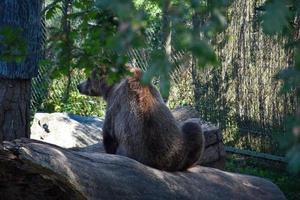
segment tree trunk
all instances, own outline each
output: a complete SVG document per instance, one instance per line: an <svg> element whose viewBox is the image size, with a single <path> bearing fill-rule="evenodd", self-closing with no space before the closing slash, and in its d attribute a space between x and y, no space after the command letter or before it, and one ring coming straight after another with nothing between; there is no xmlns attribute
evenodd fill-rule
<svg viewBox="0 0 300 200"><path fill-rule="evenodd" d="M200 113L202 109L200 104L202 95L200 90L202 90L198 69L198 61L196 57L196 56L193 55L192 54L190 63L191 65L192 82L194 87L194 98L195 106L196 110ZM202 17L202 23L204 20L204 16L202 16L201 16L199 10L198 12L197 8L194 8L194 10L192 18L193 33L193 37L197 40L200 38L200 34L201 18Z"/></svg>
<svg viewBox="0 0 300 200"><path fill-rule="evenodd" d="M172 52L171 41L172 36L170 16L171 1L169 0L165 0L163 4L163 8L162 25L162 46L164 47L165 51L165 53L169 61L171 62L171 50Z"/></svg>
<svg viewBox="0 0 300 200"><path fill-rule="evenodd" d="M67 68L67 74L66 79L67 77L67 82L63 96L62 101L63 103L67 103L69 99L71 86L72 79L71 72L72 74L71 63L72 56L71 53L72 49L71 32L72 32L71 27L69 16L71 12L72 6L72 1L74 0L64 0L63 2L62 11L63 15L61 21L61 29L62 29L65 36L64 46L63 46L62 63L63 67Z"/></svg>
<svg viewBox="0 0 300 200"><path fill-rule="evenodd" d="M42 57L42 50L43 38L41 20L41 10L43 1L37 0L8 0L4 1L0 1L0 30L4 27L9 27L15 30L20 30L22 39L26 44L25 58L20 62L0 60L0 143L4 140L11 140L23 137L29 138L30 134L30 109L31 87L31 79L37 75L38 71L38 65L39 61Z"/></svg>
<svg viewBox="0 0 300 200"><path fill-rule="evenodd" d="M24 137L29 138L30 134L30 109L31 87L31 79L6 79L0 78L0 143L4 140L9 141L18 138Z"/></svg>

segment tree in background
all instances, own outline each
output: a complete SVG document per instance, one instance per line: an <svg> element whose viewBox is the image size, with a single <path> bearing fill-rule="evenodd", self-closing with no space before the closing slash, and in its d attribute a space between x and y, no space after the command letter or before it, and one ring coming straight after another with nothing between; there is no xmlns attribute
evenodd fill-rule
<svg viewBox="0 0 300 200"><path fill-rule="evenodd" d="M292 52L293 56L290 61L288 67L277 75L277 78L283 80L284 83L282 89L283 93L293 93L296 97L296 110L294 111L295 115L287 118L286 122L288 125L288 133L285 137L281 138L281 145L288 150L287 157L289 160L289 169L294 173L300 172L300 1L296 0L288 0L284 1L280 0L267 0L264 5L259 9L263 11L261 18L262 26L265 33L272 36L280 35L286 38L288 42L285 47L287 50Z"/></svg>
<svg viewBox="0 0 300 200"><path fill-rule="evenodd" d="M12 140L18 138L30 136L30 108L31 86L31 78L37 75L38 69L38 63L42 53L41 49L42 41L42 33L41 16L40 12L42 7L42 2L39 0L11 0L7 1L0 1L0 141L7 140Z"/></svg>

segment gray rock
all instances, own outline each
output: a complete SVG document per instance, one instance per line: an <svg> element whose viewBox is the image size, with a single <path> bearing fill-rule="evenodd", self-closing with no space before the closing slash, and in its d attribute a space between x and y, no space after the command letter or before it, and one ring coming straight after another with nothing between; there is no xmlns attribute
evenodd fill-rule
<svg viewBox="0 0 300 200"><path fill-rule="evenodd" d="M77 115L70 114L64 113L50 113L52 114L44 113L36 113L34 117L33 123L31 127L31 139L34 139L57 145L66 148L80 147L84 147L98 143L102 141L102 132L103 120L96 117L85 117Z"/></svg>

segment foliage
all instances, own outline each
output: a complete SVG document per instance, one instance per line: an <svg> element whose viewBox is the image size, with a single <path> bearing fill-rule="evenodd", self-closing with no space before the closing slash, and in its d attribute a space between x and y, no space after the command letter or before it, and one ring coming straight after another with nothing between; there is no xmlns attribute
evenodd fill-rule
<svg viewBox="0 0 300 200"><path fill-rule="evenodd" d="M86 116L93 116L104 117L105 111L105 106L106 104L103 99L95 97L89 97L81 94L77 91L76 87L79 81L86 79L86 75L84 74L82 70L74 70L72 73L72 77L77 77L71 82L70 89L69 97L66 102L61 99L64 97L65 89L65 84L67 80L67 76L62 78L53 80L48 86L47 84L48 90L48 94L47 94L39 108L39 112L66 112Z"/></svg>
<svg viewBox="0 0 300 200"><path fill-rule="evenodd" d="M193 87L192 80L188 77L190 77L191 70L183 68L184 69L176 69L172 78L172 82L175 83L171 85L170 91L170 95L167 103L169 108L174 109L179 106L193 106L194 108L193 89L192 85Z"/></svg>
<svg viewBox="0 0 300 200"><path fill-rule="evenodd" d="M157 4L150 1L140 0L135 0L133 1L136 8L139 9L144 10L145 14L146 14L147 20L154 21L154 22L158 20L159 19L157 19L161 12L162 12L160 7Z"/></svg>
<svg viewBox="0 0 300 200"><path fill-rule="evenodd" d="M285 1L279 0L274 0L270 1L270 0L265 3L263 7L265 11L261 18L262 24L264 28L265 33L270 34L276 34L276 33L287 29L288 25L289 11Z"/></svg>
<svg viewBox="0 0 300 200"><path fill-rule="evenodd" d="M127 52L131 49L138 49L147 48L145 36L145 31L148 27L147 19L149 19L146 14L149 7L144 8L140 6L143 2L139 1L128 1L112 0L108 1L98 0L86 0L82 1L78 0L56 0L49 3L45 11L46 21L60 19L60 25L51 27L51 32L48 43L56 62L51 64L57 68L52 72L56 75L66 75L76 68L83 68L89 71L94 67L100 65L107 66L109 74L108 81L113 82L117 80L127 72L123 67L128 60ZM194 54L199 59L199 66L203 67L209 64L216 65L217 59L212 48L209 44L209 39L222 30L226 25L226 21L223 16L225 9L229 2L225 0L221 1L206 1L171 1L171 6L167 14L172 23L172 29L176 33L177 41L183 41L174 46L175 50L179 50L184 49ZM164 96L167 96L170 88L169 75L174 69L174 63L170 62L162 48L159 47L151 51L149 68L144 75L143 82L148 83L155 77L160 77L160 88ZM196 34L204 34L206 38L201 38L196 35L186 21L180 19L189 19L192 12L200 12L207 15L207 25ZM152 0L151 3L157 12L162 10L164 0ZM161 13L157 18L160 19ZM134 6L137 5L139 9Z"/></svg>
<svg viewBox="0 0 300 200"><path fill-rule="evenodd" d="M9 26L4 26L6 27L1 27L0 32L0 60L9 62L13 61L20 62L24 60L26 56L27 49L27 45L24 38L22 36L22 32L20 29L11 27Z"/></svg>
<svg viewBox="0 0 300 200"><path fill-rule="evenodd" d="M279 0L268 0L263 6L262 8L264 11L261 17L263 30L268 34L272 36L281 35L287 38L289 42L286 48L294 52L294 57L290 67L282 71L276 77L284 81L283 92L291 92L296 94L297 98L297 107L295 112L295 116L290 118L286 121L289 123L289 134L286 138L282 139L282 143L285 148L289 149L287 156L290 160L289 169L293 172L300 172L300 103L300 24L300 2L296 0L289 0L285 1Z"/></svg>
<svg viewBox="0 0 300 200"><path fill-rule="evenodd" d="M42 105L40 109L40 111L54 112L64 112L82 115L83 116L91 116L104 117L105 111L105 105L106 105L104 101L98 98L94 97L89 97L81 95L76 91L72 91L71 93L70 91L70 97L69 97L67 102L63 102L58 98L50 98L45 100ZM58 95L62 91L55 90L51 87L52 92L57 92ZM55 85L58 82L54 82ZM63 83L59 83L57 84L61 84Z"/></svg>

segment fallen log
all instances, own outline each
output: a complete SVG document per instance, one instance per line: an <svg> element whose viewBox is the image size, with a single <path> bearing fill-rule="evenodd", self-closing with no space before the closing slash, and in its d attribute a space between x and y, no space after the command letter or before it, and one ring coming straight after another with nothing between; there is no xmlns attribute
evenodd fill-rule
<svg viewBox="0 0 300 200"><path fill-rule="evenodd" d="M23 163L19 166L15 165L17 169L22 168L28 174L40 174L44 181L49 180L48 185L52 183L56 186L61 186L54 193L64 192L70 194L70 199L125 200L129 199L142 200L154 200L166 199L191 200L198 199L207 200L241 199L245 200L260 199L266 200L271 199L285 199L283 193L271 182L261 178L225 172L220 170L201 166L191 167L188 171L171 173L157 170L146 166L136 161L126 157L101 153L93 153L89 152L75 151L39 141L27 139L21 139L10 142L4 142L3 147L0 147L1 176L5 176L10 168L3 165L8 162ZM18 179L11 178L10 182L7 183L7 187L18 183ZM34 179L26 179L25 183L29 185L34 184ZM0 186L0 196L6 191ZM13 159L7 159L10 155Z"/></svg>

